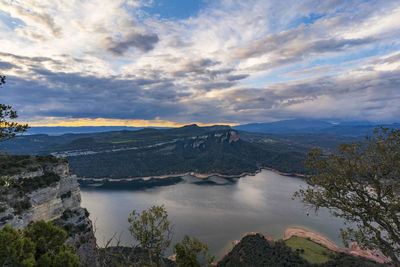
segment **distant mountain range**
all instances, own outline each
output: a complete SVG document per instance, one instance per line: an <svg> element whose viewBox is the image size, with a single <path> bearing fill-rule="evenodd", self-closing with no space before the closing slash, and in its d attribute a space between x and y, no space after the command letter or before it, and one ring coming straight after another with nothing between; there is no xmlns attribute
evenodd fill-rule
<svg viewBox="0 0 400 267"><path fill-rule="evenodd" d="M100 178L117 178L155 176L177 174L192 172L203 174L218 173L226 175L237 175L248 172L255 172L261 167L268 167L286 173L305 173L303 162L308 151L314 146L318 146L327 152L331 152L341 143L347 143L361 140L366 135L370 135L377 125L359 122L355 125L349 124L334 124L324 121L298 120L290 120L270 123L249 124L232 127L220 125L205 127L200 127L196 125L189 125L178 128L161 129L149 128L103 132L55 134L67 130L77 130L76 128L50 129L50 134L39 134L23 135L7 141L0 143L0 151L12 154L23 154L40 155L51 154L61 157L68 158L72 171L81 177ZM108 127L80 127L79 131L87 131L108 130ZM400 128L399 124L384 125L384 127Z"/></svg>
<svg viewBox="0 0 400 267"><path fill-rule="evenodd" d="M126 130L133 131L142 129L147 127L139 127L117 126L89 126L73 127L69 127L57 126L55 127L30 127L29 131L26 133L30 135L35 134L36 134L59 135L71 133L77 134L80 133L94 133L114 131L119 131ZM164 127L150 127L152 128L163 129L167 129Z"/></svg>
<svg viewBox="0 0 400 267"><path fill-rule="evenodd" d="M252 138L244 139L234 130L227 126L198 127L197 125L190 125L179 128L163 129L154 129L148 128L135 131L117 131L101 133L67 134L57 136L43 135L29 135L21 136L2 143L0 148L11 154L51 154L69 159L71 170L80 177L100 178L105 177L117 178L154 176L177 174L192 172L203 174L219 173L226 175L238 175L245 172L255 172L262 166L277 169L283 172L304 172L303 160L311 146L273 137L259 138L258 133ZM249 132L246 136L253 136Z"/></svg>
<svg viewBox="0 0 400 267"><path fill-rule="evenodd" d="M372 133L373 129L377 127L384 127L400 129L400 123L387 124L381 123L376 123L365 121L357 121L336 123L320 120L306 120L296 119L294 120L286 120L264 123L253 123L234 126L232 128L237 130L258 133L285 134L320 134L318 133L347 136L364 136ZM116 126L86 126L82 127L31 127L26 134L32 135L41 134L54 135L52 136L67 134L78 134L97 133L115 131L135 131L148 128L153 129L170 129L167 127L138 127Z"/></svg>
<svg viewBox="0 0 400 267"><path fill-rule="evenodd" d="M288 120L266 123L254 123L235 126L233 128L237 130L261 133L284 134L306 134L304 133L313 134L328 134L346 136L356 136L354 137L370 135L375 128L380 127L393 128L400 129L400 123L386 124L373 123L365 121L346 122L337 124L325 121L317 120Z"/></svg>

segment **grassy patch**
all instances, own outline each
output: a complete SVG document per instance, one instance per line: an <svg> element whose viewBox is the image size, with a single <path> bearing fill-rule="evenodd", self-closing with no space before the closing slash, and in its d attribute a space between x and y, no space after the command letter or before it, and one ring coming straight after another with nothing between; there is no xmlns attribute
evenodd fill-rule
<svg viewBox="0 0 400 267"><path fill-rule="evenodd" d="M20 184L18 187L25 193L29 193L36 190L40 188L44 188L52 185L57 182L61 179L59 175L55 173L46 173L41 176L39 176L32 178L20 179L22 180L18 181Z"/></svg>
<svg viewBox="0 0 400 267"><path fill-rule="evenodd" d="M55 157L51 155L41 156L17 155L0 154L0 176L14 175L20 173L24 171L38 171L39 167L44 168L47 166L67 162L66 159L60 158Z"/></svg>
<svg viewBox="0 0 400 267"><path fill-rule="evenodd" d="M135 142L138 140L123 140L119 141L113 141L110 143L115 144L128 143Z"/></svg>
<svg viewBox="0 0 400 267"><path fill-rule="evenodd" d="M311 264L319 264L324 263L330 260L329 255L333 255L335 253L327 248L308 239L294 236L289 239L285 241L285 244L290 247L294 251L298 251L301 257L308 261Z"/></svg>

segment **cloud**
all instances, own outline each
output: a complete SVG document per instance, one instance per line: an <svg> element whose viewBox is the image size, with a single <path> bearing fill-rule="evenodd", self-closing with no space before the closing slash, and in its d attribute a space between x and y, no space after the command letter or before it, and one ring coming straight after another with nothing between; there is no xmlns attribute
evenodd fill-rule
<svg viewBox="0 0 400 267"><path fill-rule="evenodd" d="M129 0L125 3L128 5L132 6L136 8L143 7L143 6L148 7L152 6L154 1L152 0Z"/></svg>
<svg viewBox="0 0 400 267"><path fill-rule="evenodd" d="M32 24L41 25L51 33L55 37L61 37L62 32L61 28L55 22L53 18L50 14L45 12L41 6L37 5L32 5L28 2L24 5L18 1L16 1L9 4L5 4L4 2L0 2L0 7L2 7L5 11L9 12L12 17L15 17L20 19L28 24Z"/></svg>
<svg viewBox="0 0 400 267"><path fill-rule="evenodd" d="M167 19L144 12L155 5L152 1L101 0L101 9L97 0L70 2L58 0L24 0L12 1L0 0L4 20L1 25L0 32L5 37L0 44L1 70L8 77L8 83L2 90L2 101L14 105L24 121L46 118L94 119L151 120L157 119L180 123L199 122L207 123L222 122L238 123L302 117L335 118L353 118L395 121L400 115L399 104L400 30L398 1L339 1L335 0L273 1L252 0L246 1L209 1L207 6L187 19Z"/></svg>
<svg viewBox="0 0 400 267"><path fill-rule="evenodd" d="M4 70L14 68L15 66L15 65L8 62L0 62L0 70Z"/></svg>
<svg viewBox="0 0 400 267"><path fill-rule="evenodd" d="M227 78L228 81L236 81L244 79L250 76L248 75L250 74L239 74L237 75L228 75Z"/></svg>
<svg viewBox="0 0 400 267"><path fill-rule="evenodd" d="M302 61L306 58L316 55L320 56L326 53L340 53L344 51L348 51L357 47L370 44L378 40L371 37L360 39L345 39L331 38L321 39L313 37L314 33L312 29L302 26L293 30L287 31L277 34L269 35L259 40L254 41L243 47L235 48L233 57L236 59L249 59L266 55L266 62L259 62L251 67L254 69L260 69L282 67L280 66Z"/></svg>
<svg viewBox="0 0 400 267"><path fill-rule="evenodd" d="M139 49L144 52L147 52L153 49L155 44L160 40L156 34L149 34L133 33L121 40L115 40L110 37L106 37L104 41L104 45L106 50L111 53L118 56L122 55L132 47L140 48Z"/></svg>
<svg viewBox="0 0 400 267"><path fill-rule="evenodd" d="M318 66L316 67L305 69L294 71L284 74L284 77L294 77L308 75L313 75L317 74L330 72L334 71L334 68L331 66Z"/></svg>
<svg viewBox="0 0 400 267"><path fill-rule="evenodd" d="M324 76L274 84L266 88L241 88L226 92L220 97L226 102L224 106L229 106L234 114L245 117L256 116L254 121L263 121L264 116L276 115L275 119L288 117L295 118L301 117L306 118L355 119L368 119L374 121L396 121L400 114L396 102L400 101L400 93L396 90L400 85L400 69L393 71L383 71L355 69L351 69L348 73L334 76Z"/></svg>

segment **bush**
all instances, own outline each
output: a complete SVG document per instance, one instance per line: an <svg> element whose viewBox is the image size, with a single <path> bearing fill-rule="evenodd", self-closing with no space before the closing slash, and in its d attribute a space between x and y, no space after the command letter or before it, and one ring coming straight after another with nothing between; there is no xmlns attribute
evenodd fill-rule
<svg viewBox="0 0 400 267"><path fill-rule="evenodd" d="M15 213L20 215L21 213L22 215L23 211L28 210L32 206L29 198L28 197L24 197L22 200L18 200L12 204L12 206L14 209Z"/></svg>
<svg viewBox="0 0 400 267"><path fill-rule="evenodd" d="M28 266L32 267L41 266L62 266L71 267L80 266L79 258L74 252L74 248L64 245L67 235L65 231L55 226L51 222L47 223L43 221L39 221L31 224L24 231L20 232L7 225L0 231L0 266Z"/></svg>
<svg viewBox="0 0 400 267"><path fill-rule="evenodd" d="M52 155L42 156L17 155L0 154L0 177L3 176L14 175L26 170L31 171L36 171L47 166L56 164L65 163L68 161L62 158L58 158Z"/></svg>
<svg viewBox="0 0 400 267"><path fill-rule="evenodd" d="M22 179L19 186L20 190L24 192L25 193L29 193L36 190L40 188L48 187L57 182L61 179L59 175L58 174L49 172L42 175L43 176L39 176L32 178Z"/></svg>
<svg viewBox="0 0 400 267"><path fill-rule="evenodd" d="M61 199L63 199L70 198L72 194L71 195L71 191L69 191L61 195Z"/></svg>
<svg viewBox="0 0 400 267"><path fill-rule="evenodd" d="M172 227L168 219L168 214L164 206L152 206L152 207L139 213L137 211L133 210L128 219L128 221L130 224L129 230L134 239L138 241L141 247L149 252L149 258L151 262L153 258L160 258L163 254L165 250L169 247L171 240L172 231Z"/></svg>
<svg viewBox="0 0 400 267"><path fill-rule="evenodd" d="M191 239L189 236L185 235L182 241L174 245L174 253L176 253L176 262L177 266L182 267L201 267L203 263L205 267L206 266L210 266L214 259L215 258L208 254L208 245L201 243L199 239L195 237Z"/></svg>

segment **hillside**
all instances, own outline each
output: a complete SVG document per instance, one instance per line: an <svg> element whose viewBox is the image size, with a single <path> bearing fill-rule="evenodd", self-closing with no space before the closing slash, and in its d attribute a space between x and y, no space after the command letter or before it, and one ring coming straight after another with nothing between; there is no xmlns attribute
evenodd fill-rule
<svg viewBox="0 0 400 267"><path fill-rule="evenodd" d="M248 172L255 172L261 167L267 167L286 173L305 173L303 162L308 151L314 146L322 147L326 151L333 151L339 143L360 141L359 137L342 136L330 134L298 133L292 134L277 134L255 133L235 130L227 126L220 126L200 127L196 125L188 125L180 128L161 129L147 128L134 131L118 131L97 133L69 134L54 136L41 134L20 136L1 144L0 149L6 149L6 153L41 155L51 154L69 159L71 170L80 177L101 178L118 178L168 175L192 172L203 174L216 173L227 175L238 175Z"/></svg>
<svg viewBox="0 0 400 267"><path fill-rule="evenodd" d="M159 131L151 136L140 140L140 146L127 146L127 141L118 141L124 143L126 147L121 147L101 152L96 150L73 156L68 157L72 168L79 176L92 177L113 177L117 178L130 177L137 177L185 173L192 172L205 174L210 173L218 173L228 175L238 175L245 172L255 172L261 166L275 167L282 171L289 172L305 171L301 161L305 157L305 153L299 149L295 150L278 148L274 146L265 146L241 140L237 132L229 129L217 130L211 130L198 127L183 129L178 129L173 135L167 136L172 133L168 129L167 135L159 135ZM139 143L138 139L133 139L132 143ZM62 155L67 156L64 151ZM180 133L184 130L185 134Z"/></svg>
<svg viewBox="0 0 400 267"><path fill-rule="evenodd" d="M58 136L38 135L22 136L4 143L2 147L7 147L9 153L33 154L46 154L50 153L56 156L68 158L72 171L81 177L112 177L116 178L137 177L195 172L204 174L211 173L218 173L228 175L239 175L245 172L255 172L262 166L277 169L283 172L304 172L303 160L310 147L276 139L276 142L267 143L247 141L241 138L239 133L226 126L199 127L195 125L190 125L179 128L165 129L153 129L149 128L136 131L122 131L88 134L69 134Z"/></svg>
<svg viewBox="0 0 400 267"><path fill-rule="evenodd" d="M386 266L364 258L357 257L344 253L336 253L324 247L309 240L298 238L294 243L294 240L279 241L274 241L270 238L258 233L247 235L240 240L221 260L219 260L216 266L221 267L252 266L274 267L287 266L308 266L321 267L336 266L369 267Z"/></svg>

